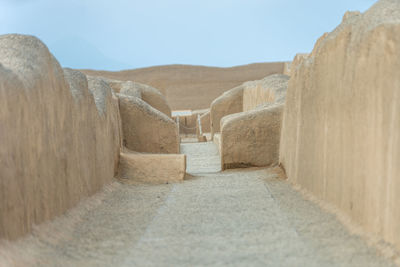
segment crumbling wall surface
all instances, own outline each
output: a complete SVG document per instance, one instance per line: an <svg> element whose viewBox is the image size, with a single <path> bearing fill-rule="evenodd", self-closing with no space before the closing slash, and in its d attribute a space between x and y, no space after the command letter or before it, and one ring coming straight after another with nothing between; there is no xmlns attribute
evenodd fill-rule
<svg viewBox="0 0 400 267"><path fill-rule="evenodd" d="M120 149L122 145L121 121L119 109L119 102L118 98L111 88L103 79L96 77L87 77L88 83L88 88L94 98L97 110L100 115L100 119L96 119L95 129L96 145L96 155L99 165L96 170L98 173L97 177L101 177L101 174L107 173L108 165L104 166L99 163L103 162L107 162L112 158L114 161L114 174L118 173L118 164L120 153ZM111 136L113 149L111 153L109 146L104 140L108 140Z"/></svg>
<svg viewBox="0 0 400 267"><path fill-rule="evenodd" d="M235 113L242 112L243 110L243 95L244 85L242 85L229 90L224 93L213 101L211 105L210 112L210 117L211 137L213 138L214 134L220 131L220 121L224 116Z"/></svg>
<svg viewBox="0 0 400 267"><path fill-rule="evenodd" d="M205 133L210 133L211 128L210 125L210 111L207 111L207 112L200 116L200 119L202 127L202 132Z"/></svg>
<svg viewBox="0 0 400 267"><path fill-rule="evenodd" d="M393 0L381 0L363 14L355 13L348 13L340 26L323 38L315 48L311 56L303 60L292 76L289 85L283 121L281 144L280 159L290 181L299 185L318 197L332 204L362 226L367 232L376 234L400 247L400 193L400 91L400 2Z"/></svg>
<svg viewBox="0 0 400 267"><path fill-rule="evenodd" d="M163 183L183 181L186 171L186 155L182 154L147 154L123 152L121 155L119 178L128 182L151 183L157 183L155 184Z"/></svg>
<svg viewBox="0 0 400 267"><path fill-rule="evenodd" d="M295 71L299 65L302 61L304 59L308 57L310 55L306 53L299 53L297 54L296 54L292 62L291 62L289 67L284 74L291 76ZM325 33L324 36L326 35ZM321 41L321 38L320 39Z"/></svg>
<svg viewBox="0 0 400 267"><path fill-rule="evenodd" d="M281 74L276 74L257 81L248 82L244 84L243 95L243 106L244 112L237 113L225 116L221 120L221 138L220 142L221 168L225 169L250 166L270 166L278 163L279 157L280 132L281 126L283 105L284 105L289 76Z"/></svg>
<svg viewBox="0 0 400 267"><path fill-rule="evenodd" d="M158 153L179 153L179 136L177 124L165 114L154 108L139 98L118 93L123 133L123 143L128 149L139 152Z"/></svg>
<svg viewBox="0 0 400 267"><path fill-rule="evenodd" d="M103 78L111 87L116 93L120 93L140 98L154 108L162 112L171 118L171 110L164 95L162 95L160 91L153 87L143 84L131 81L123 81L108 79Z"/></svg>
<svg viewBox="0 0 400 267"><path fill-rule="evenodd" d="M257 81L247 82L244 89L243 94L243 111L247 111L252 110L263 104L268 103L284 103L289 76L282 74L274 74Z"/></svg>
<svg viewBox="0 0 400 267"><path fill-rule="evenodd" d="M63 70L44 44L35 37L23 35L2 35L0 40L0 239L15 239L31 231L33 225L51 219L77 204L79 200L94 193L113 178L115 169L115 153L119 148L118 127L114 124L113 104L110 91L101 101L104 108L103 112L99 113L92 95L89 91L86 77L79 72ZM101 151L96 150L101 147Z"/></svg>
<svg viewBox="0 0 400 267"><path fill-rule="evenodd" d="M221 168L226 169L241 167L258 166L270 166L278 163L279 157L279 146L281 122L283 108L283 104L272 104L264 107L249 111L229 115L224 117L221 122L221 138L220 142Z"/></svg>
<svg viewBox="0 0 400 267"><path fill-rule="evenodd" d="M292 63L293 62L284 62L283 70L283 74L290 76L290 71Z"/></svg>
<svg viewBox="0 0 400 267"><path fill-rule="evenodd" d="M134 87L139 89L143 98L141 99L153 107L167 115L169 117L171 117L171 109L168 104L166 98L156 89L150 86L134 82Z"/></svg>

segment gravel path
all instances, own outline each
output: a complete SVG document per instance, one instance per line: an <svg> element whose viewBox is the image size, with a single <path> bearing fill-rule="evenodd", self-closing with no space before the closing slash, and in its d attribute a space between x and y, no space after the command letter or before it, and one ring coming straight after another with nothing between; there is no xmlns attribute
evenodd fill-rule
<svg viewBox="0 0 400 267"><path fill-rule="evenodd" d="M182 152L188 154L188 165L189 179L182 183L158 185L125 185L116 182L102 192L84 202L65 215L50 223L40 226L33 235L16 243L0 245L0 263L11 262L32 266L123 266L363 266L392 266L392 264L381 257L360 238L352 235L336 220L334 216L323 211L314 204L306 200L269 169L247 169L219 172L220 168L218 153L213 143L182 144Z"/></svg>

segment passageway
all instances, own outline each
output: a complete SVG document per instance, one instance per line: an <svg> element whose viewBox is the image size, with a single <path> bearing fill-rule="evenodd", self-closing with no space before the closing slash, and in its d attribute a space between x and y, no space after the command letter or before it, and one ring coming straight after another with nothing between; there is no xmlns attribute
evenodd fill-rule
<svg viewBox="0 0 400 267"><path fill-rule="evenodd" d="M182 152L188 155L188 180L181 183L156 185L127 185L116 182L101 193L81 204L65 215L50 223L40 226L33 235L18 242L4 252L10 256L31 263L34 258L37 265L44 266L226 266L392 266L374 249L367 246L364 240L349 233L333 216L323 211L314 204L306 200L285 181L279 178L273 169L252 168L220 172L218 151L213 143L182 143Z"/></svg>

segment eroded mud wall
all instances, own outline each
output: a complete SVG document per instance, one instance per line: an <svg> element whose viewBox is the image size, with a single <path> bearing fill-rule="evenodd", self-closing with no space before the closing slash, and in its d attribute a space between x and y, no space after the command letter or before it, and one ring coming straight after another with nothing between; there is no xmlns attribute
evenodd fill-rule
<svg viewBox="0 0 400 267"><path fill-rule="evenodd" d="M120 146L117 115L118 109L117 102L113 101L111 89L106 86L98 89L97 85L89 89L86 76L78 72L70 70L63 70L44 44L35 37L20 35L2 35L0 39L0 238L15 239L31 231L33 225L51 219L77 204L79 200L94 193L113 178L118 158Z"/></svg>
<svg viewBox="0 0 400 267"><path fill-rule="evenodd" d="M390 242L400 245L400 193L400 107L400 1L384 0L378 2L363 14L347 12L341 25L318 41L311 55L302 60L295 69L291 69L291 79L289 84L284 115L281 142L280 161L286 172L289 180L306 189L316 196L334 205L364 227L368 231L383 237Z"/></svg>
<svg viewBox="0 0 400 267"><path fill-rule="evenodd" d="M262 105L268 103L284 103L285 99L287 84L288 79L289 81L289 76L282 74L275 74L267 77L261 80L246 82L245 87L243 91L243 111L249 111L261 106Z"/></svg>
<svg viewBox="0 0 400 267"><path fill-rule="evenodd" d="M177 124L169 117L160 111L154 108L141 99L127 95L119 94L119 102L122 125L124 146L133 151L151 153L179 153L180 149L180 144L178 128Z"/></svg>

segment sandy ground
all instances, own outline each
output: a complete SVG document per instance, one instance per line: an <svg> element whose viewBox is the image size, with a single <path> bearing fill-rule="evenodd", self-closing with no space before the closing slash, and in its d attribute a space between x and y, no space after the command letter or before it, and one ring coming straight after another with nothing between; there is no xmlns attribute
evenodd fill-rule
<svg viewBox="0 0 400 267"><path fill-rule="evenodd" d="M97 195L85 201L65 215L52 222L42 225L30 236L12 244L0 244L0 265L43 266L240 266L393 266L360 238L350 234L334 215L324 212L316 205L306 200L285 181L278 178L272 169L245 169L219 172L220 166L218 152L214 143L182 143L182 152L188 154L188 180L182 183L157 185L126 185L116 182Z"/></svg>

